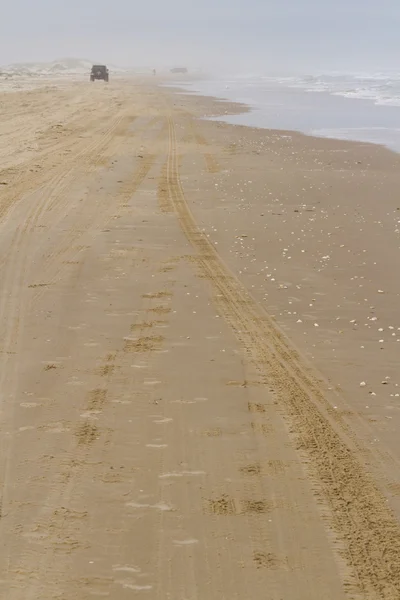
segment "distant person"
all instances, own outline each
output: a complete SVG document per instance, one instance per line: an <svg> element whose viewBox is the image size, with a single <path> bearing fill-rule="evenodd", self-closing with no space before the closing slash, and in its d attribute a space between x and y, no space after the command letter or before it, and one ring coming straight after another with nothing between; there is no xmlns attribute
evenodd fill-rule
<svg viewBox="0 0 400 600"><path fill-rule="evenodd" d="M156 76L156 69L153 69L153 76Z"/></svg>

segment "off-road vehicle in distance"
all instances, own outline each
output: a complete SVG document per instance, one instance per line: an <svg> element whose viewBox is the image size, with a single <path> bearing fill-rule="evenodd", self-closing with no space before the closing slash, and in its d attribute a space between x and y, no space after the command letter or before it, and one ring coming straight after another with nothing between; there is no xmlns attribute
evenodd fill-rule
<svg viewBox="0 0 400 600"><path fill-rule="evenodd" d="M174 68L170 69L170 72L174 74L186 74L188 73L188 69L184 67L176 67L178 68Z"/></svg>
<svg viewBox="0 0 400 600"><path fill-rule="evenodd" d="M93 65L91 71L90 77L90 81L100 80L104 80L106 82L110 81L109 80L109 72L108 68L104 65Z"/></svg>

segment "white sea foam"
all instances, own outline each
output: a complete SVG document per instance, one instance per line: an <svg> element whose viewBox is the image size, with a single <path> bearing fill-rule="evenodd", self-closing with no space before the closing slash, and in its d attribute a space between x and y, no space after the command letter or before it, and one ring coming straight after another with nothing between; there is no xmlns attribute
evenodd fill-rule
<svg viewBox="0 0 400 600"><path fill-rule="evenodd" d="M275 81L278 84L311 92L323 92L350 98L370 100L379 105L400 106L400 72L385 73L379 72L370 74L364 73L340 74L341 73L323 74L314 76L294 77L265 77L264 80L271 83Z"/></svg>

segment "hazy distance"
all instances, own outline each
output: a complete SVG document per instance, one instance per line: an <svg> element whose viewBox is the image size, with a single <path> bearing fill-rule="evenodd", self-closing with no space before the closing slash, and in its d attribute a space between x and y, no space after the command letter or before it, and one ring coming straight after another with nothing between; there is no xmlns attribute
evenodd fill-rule
<svg viewBox="0 0 400 600"><path fill-rule="evenodd" d="M400 69L400 2L396 0L199 0L146 0L35 0L4 1L0 26L0 64L33 61L49 61L62 56L75 56L127 66L150 66L161 67L179 64L206 69L228 69L232 71L252 71L275 72L284 71L343 70Z"/></svg>

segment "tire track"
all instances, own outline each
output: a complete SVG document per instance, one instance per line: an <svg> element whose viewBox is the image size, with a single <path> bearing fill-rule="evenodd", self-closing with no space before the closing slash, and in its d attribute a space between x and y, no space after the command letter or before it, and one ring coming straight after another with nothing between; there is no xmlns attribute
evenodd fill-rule
<svg viewBox="0 0 400 600"><path fill-rule="evenodd" d="M34 241L32 235L43 213L49 209L49 205L61 202L71 179L81 174L88 174L91 170L96 168L102 152L107 149L115 131L121 132L120 127L123 114L114 116L104 133L89 144L86 142L67 167L65 164L58 166L48 184L43 187L39 199L28 207L24 222L17 228L3 263L2 285L4 292L0 298L0 330L1 334L0 361L0 387L4 397L12 400L2 400L3 421L8 412L8 422L12 427L13 415L13 400L17 383L17 356L19 336L25 313L28 308L28 299L25 292L30 254ZM9 456L11 439L3 434L0 441L1 447L0 483L1 484L0 509L3 502L4 488L9 478ZM154 163L156 157L152 155L143 161L137 174L120 195L120 201L135 192L144 180ZM76 432L85 441L85 432L90 440L94 439L96 433L89 431ZM43 290L42 286L34 295L34 299L38 299ZM71 235L68 240L68 250L71 250ZM64 264L60 261L57 274ZM76 239L83 234L76 232ZM97 221L101 218L97 214Z"/></svg>
<svg viewBox="0 0 400 600"><path fill-rule="evenodd" d="M90 161L93 153L100 153L107 145L114 129L119 125L122 117L118 116L111 123L102 137L79 150L68 167L64 164L58 168L48 184L39 190L34 190L41 192L39 201L33 204L27 215L23 224L18 227L10 246L9 250L4 257L3 262L6 266L5 274L3 275L4 289L11 289L10 295L14 300L10 301L4 296L0 308L0 325L7 317L7 326L9 330L15 329L13 322L19 321L18 312L18 303L15 299L18 290L24 286L29 248L32 240L30 235L35 229L43 213L51 207L63 195L71 177L75 173L80 164L85 173L91 168L96 168L96 164L92 167ZM6 333L3 337L4 342L3 351L8 352L11 341Z"/></svg>
<svg viewBox="0 0 400 600"><path fill-rule="evenodd" d="M84 143L78 144L72 161L65 161L48 170L44 181L41 174L29 177L25 180L22 176L20 171L13 186L13 190L0 207L0 218L5 215L17 198L22 197L29 184L29 194L36 193L41 193L42 198L33 208L34 216L30 210L23 226L23 233L33 232L44 212L55 206L56 201L67 187L70 179L81 166L85 168L87 161L92 157L94 164L92 169L95 169L109 140L112 133L119 125L123 117L117 116L101 138L88 145ZM19 235L18 229L8 251L3 255L0 264L0 268L8 261L14 247L18 243L16 239ZM16 184L21 183L21 188ZM96 150L98 154L96 159Z"/></svg>
<svg viewBox="0 0 400 600"><path fill-rule="evenodd" d="M79 240L88 229L96 230L101 226L105 227L109 223L116 211L120 210L124 205L137 191L144 182L158 157L156 153L144 154L138 167L131 178L124 182L118 190L115 203L106 205L104 211L98 211L93 219L93 212L88 213L88 218L86 223L81 217L77 222L77 228L71 230L65 240L56 246L52 253L46 257L46 262L43 266L44 278L49 285L53 284L60 276L65 267L66 263L75 261L77 258L86 247L84 246L76 246ZM156 118L151 120L139 131L142 134L152 129L154 125L159 123L160 119ZM37 289L32 297L32 302L36 302L45 292L45 288L42 287ZM156 136L156 142L166 138L166 128L164 123L161 129ZM48 273L52 266L56 267L55 272Z"/></svg>
<svg viewBox="0 0 400 600"><path fill-rule="evenodd" d="M98 384L86 393L83 406L71 428L71 434L66 452L65 467L56 482L53 482L45 504L41 506L34 520L34 532L40 532L41 539L45 540L42 551L35 555L27 552L19 557L18 572L23 582L25 577L24 598L28 600L35 600L44 593L43 582L51 586L59 585L59 577L55 582L51 575L55 573L60 574L54 565L60 554L69 555L84 548L88 540L88 518L94 511L88 507L88 512L76 512L70 508L74 495L84 487L88 477L93 475L91 464L99 455L100 442L104 452L109 456L108 446L111 441L112 431L105 427L104 413L109 405L113 380L118 378L118 371L126 361L131 362L130 353L144 354L147 361L151 360L152 354L163 341L162 337L145 335L148 331L148 321L133 323L134 331L140 336L134 340L129 335L121 340L120 348L102 358L96 372L99 378ZM143 294L143 311L145 320L149 312L149 304L158 303L161 299L169 301L173 293L164 290L155 294ZM35 572L35 578L28 577ZM50 577L45 577L45 573L50 573Z"/></svg>
<svg viewBox="0 0 400 600"><path fill-rule="evenodd" d="M207 151L203 154L207 169L210 174L214 174L220 172L221 168L216 158L212 153ZM192 119L192 126L194 138L198 145L207 148L208 144L205 138L196 131Z"/></svg>
<svg viewBox="0 0 400 600"><path fill-rule="evenodd" d="M73 161L78 164L78 159L85 150L91 148L96 149L96 144L101 143L102 139L107 133L117 128L120 124L130 113L125 109L120 107L116 109L108 103L97 108L95 112L87 114L86 106L81 107L75 119L68 123L67 127L60 132L54 131L50 128L46 133L42 143L50 141L46 148L24 163L8 170L12 175L6 190L1 190L0 199L0 221L4 219L16 201L35 188L50 183L54 175L55 169L59 169L62 176L67 164ZM90 138L83 134L88 131L92 131ZM110 121L110 112L113 116ZM106 130L103 129L106 122Z"/></svg>
<svg viewBox="0 0 400 600"><path fill-rule="evenodd" d="M76 154L68 167L64 163L50 182L40 190L42 199L27 217L22 227L18 229L8 251L3 257L2 265L9 263L10 276L15 277L17 273L23 276L23 269L14 265L11 258L12 254L18 253L20 258L24 253L21 248L22 238L29 233L33 233L40 219L46 211L55 209L60 204L69 185L72 177L88 175L97 169L103 158L103 153L107 151L116 130L121 136L121 122L127 128L133 120L127 121L125 116L117 116L111 123L100 138L85 146ZM125 189L121 198L125 198L128 192L134 193L146 176L154 161L144 160L138 175L134 180L132 188ZM48 257L49 263L54 258L58 258L65 252L70 251L74 244L82 235L83 228L81 222L79 231L72 232L76 235L69 236L64 248L57 250ZM63 213L58 209L58 218L51 223L54 228L62 219ZM102 213L96 215L96 220L91 219L92 226L104 217ZM155 121L153 120L146 125L142 131L153 125ZM0 307L0 323L5 310ZM44 290L35 293L35 298L39 297ZM108 212L116 209L108 206ZM80 250L72 255L76 257ZM124 142L122 137L120 143Z"/></svg>
<svg viewBox="0 0 400 600"><path fill-rule="evenodd" d="M185 110L183 111L184 115L190 119L190 129L191 133L186 140L190 142L193 138L193 141L203 148L202 152L208 173L215 174L221 171L220 165L217 159L214 154L206 150L209 145L205 137L198 132L196 128L195 122L193 116L190 112Z"/></svg>
<svg viewBox="0 0 400 600"><path fill-rule="evenodd" d="M277 396L297 435L300 449L309 459L310 469L325 506L329 507L330 521L343 547L345 556L354 577L351 586L350 595L356 590L369 600L397 600L400 596L400 528L385 499L367 472L352 443L341 424L329 418L329 407L322 384L310 371L271 318L262 309L225 265L205 235L201 233L187 204L179 175L175 127L171 117L169 123L169 150L166 169L168 193L183 232L197 253L196 261L203 275L212 285L216 296L215 302L243 346L250 359L259 371L274 388Z"/></svg>
<svg viewBox="0 0 400 600"><path fill-rule="evenodd" d="M97 163L101 158L101 153L107 148L114 131L120 126L123 116L119 115L113 120L101 138L96 140L78 152L69 167L61 166L61 170L51 179L47 189L42 190L41 199L28 211L24 223L18 227L7 252L3 259L2 265L6 265L2 280L3 289L9 290L8 296L3 293L0 304L0 326L4 323L5 329L2 333L2 340L0 362L0 384L1 388L8 372L7 365L16 348L20 319L21 301L21 292L25 286L27 263L31 241L30 233L34 231L42 214L57 202L63 195L72 176L76 177L78 171L88 174L90 170L97 168ZM156 155L149 155L143 161L133 181L123 187L120 193L120 203L135 192L147 176L154 163ZM69 235L67 249L83 234L81 229L72 239ZM43 293L43 289L39 289L34 296L35 300ZM95 154L94 164L90 162ZM156 121L151 119L150 126ZM159 135L164 135L164 128ZM79 255L80 249L73 256ZM53 279L59 274L59 269ZM61 254L59 250L57 257Z"/></svg>

